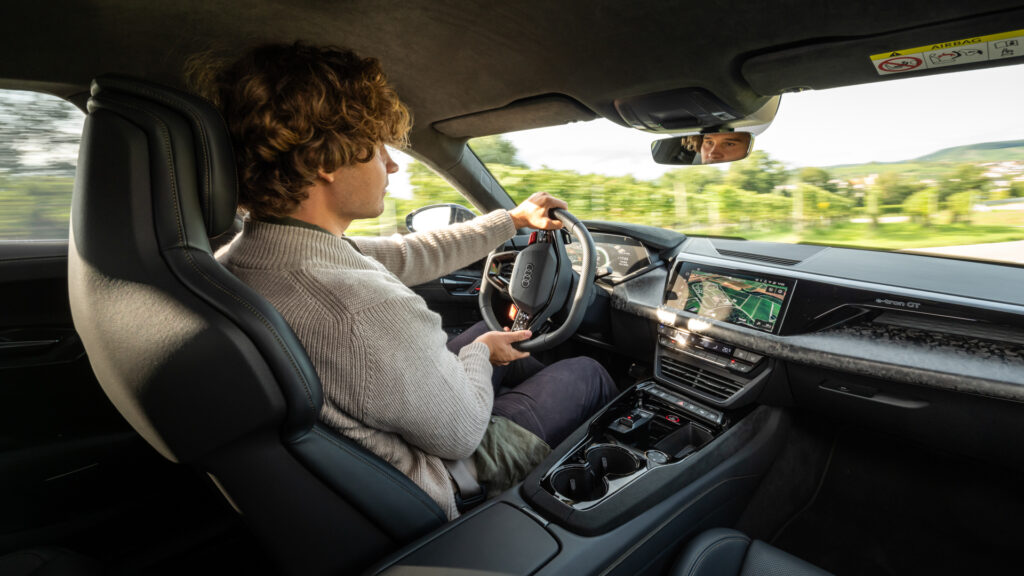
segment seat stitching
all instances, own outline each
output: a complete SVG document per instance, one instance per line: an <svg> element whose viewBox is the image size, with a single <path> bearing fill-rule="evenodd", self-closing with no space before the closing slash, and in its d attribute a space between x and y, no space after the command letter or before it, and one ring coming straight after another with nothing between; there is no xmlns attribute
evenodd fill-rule
<svg viewBox="0 0 1024 576"><path fill-rule="evenodd" d="M248 302L226 288L203 272L196 264L190 250L184 244L180 205L178 201L178 191L173 166L170 141L166 124L161 118L152 112L126 102L120 101L115 96L114 101L125 107L150 116L159 124L162 137L168 153L166 158L170 175L173 202L175 207L175 214L179 244L183 246L186 260L195 272L210 284L243 306L259 320L271 333L275 341L286 355L293 369L303 384L309 408L315 408L308 382L298 367L294 357L283 342L278 332L261 313Z"/></svg>
<svg viewBox="0 0 1024 576"><path fill-rule="evenodd" d="M194 119L194 124L199 130L201 134L200 140L202 147L202 157L207 169L203 171L204 181L203 193L206 199L207 218L212 220L213 207L210 199L212 195L212 184L210 176L212 172L212 162L207 146L206 129L193 105L182 98L169 98L164 94L145 86L139 86L139 91L162 103L182 108Z"/></svg>
<svg viewBox="0 0 1024 576"><path fill-rule="evenodd" d="M750 542L748 538L739 536L728 536L717 541L713 544L705 548L698 556L694 564L688 572L686 576L693 576L707 556L717 548L732 541L741 541L749 543Z"/></svg>
<svg viewBox="0 0 1024 576"><path fill-rule="evenodd" d="M346 452L350 455L358 459L368 466L375 468L383 472L388 472L385 470L380 470L380 466L376 463L364 457L364 456L325 432L315 425L312 430L325 439ZM421 495L411 491L400 482L391 477L390 474L385 473L384 477L411 496L435 516L443 521L447 521L447 517L442 518L421 499Z"/></svg>

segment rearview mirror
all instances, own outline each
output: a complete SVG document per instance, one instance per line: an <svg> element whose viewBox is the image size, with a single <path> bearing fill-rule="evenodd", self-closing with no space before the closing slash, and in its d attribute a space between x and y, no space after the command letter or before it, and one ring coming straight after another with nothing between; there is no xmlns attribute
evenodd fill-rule
<svg viewBox="0 0 1024 576"><path fill-rule="evenodd" d="M731 162L746 158L752 149L753 137L750 132L720 132L703 134L676 136L651 142L652 156L658 164L681 165L699 165Z"/></svg>
<svg viewBox="0 0 1024 576"><path fill-rule="evenodd" d="M419 232L438 229L454 223L465 222L475 218L476 214L466 207L456 204L438 204L420 208L408 214L405 221L407 229L411 232Z"/></svg>

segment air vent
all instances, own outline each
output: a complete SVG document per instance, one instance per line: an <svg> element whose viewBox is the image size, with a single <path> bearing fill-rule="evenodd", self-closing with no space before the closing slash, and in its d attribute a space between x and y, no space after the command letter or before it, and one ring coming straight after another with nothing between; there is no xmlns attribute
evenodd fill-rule
<svg viewBox="0 0 1024 576"><path fill-rule="evenodd" d="M720 255L745 259L756 260L786 266L792 266L800 263L802 260L796 260L751 253L715 248Z"/></svg>
<svg viewBox="0 0 1024 576"><path fill-rule="evenodd" d="M697 391L710 398L723 402L727 401L734 395L743 388L743 384L723 376L705 370L701 368L696 368L666 356L661 356L660 361L661 376L673 382Z"/></svg>

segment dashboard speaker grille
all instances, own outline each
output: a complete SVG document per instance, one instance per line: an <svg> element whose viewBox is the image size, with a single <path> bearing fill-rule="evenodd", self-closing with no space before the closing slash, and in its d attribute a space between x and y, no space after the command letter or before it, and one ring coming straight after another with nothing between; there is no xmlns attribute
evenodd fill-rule
<svg viewBox="0 0 1024 576"><path fill-rule="evenodd" d="M723 402L727 401L734 395L743 388L743 383L728 378L705 370L701 368L697 368L666 356L661 356L660 361L661 376L678 384L695 390L710 398Z"/></svg>
<svg viewBox="0 0 1024 576"><path fill-rule="evenodd" d="M801 263L801 260L797 260L757 254L717 248L717 252L722 255L746 259L762 261L780 265L791 266Z"/></svg>

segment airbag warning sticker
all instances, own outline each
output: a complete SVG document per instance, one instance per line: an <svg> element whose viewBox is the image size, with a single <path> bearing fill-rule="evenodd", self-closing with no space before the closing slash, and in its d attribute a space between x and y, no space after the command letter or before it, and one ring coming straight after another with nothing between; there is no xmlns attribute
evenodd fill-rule
<svg viewBox="0 0 1024 576"><path fill-rule="evenodd" d="M1024 29L1009 32L938 43L930 45L897 50L870 56L871 62L878 74L883 75L903 73L979 62L1024 56Z"/></svg>

